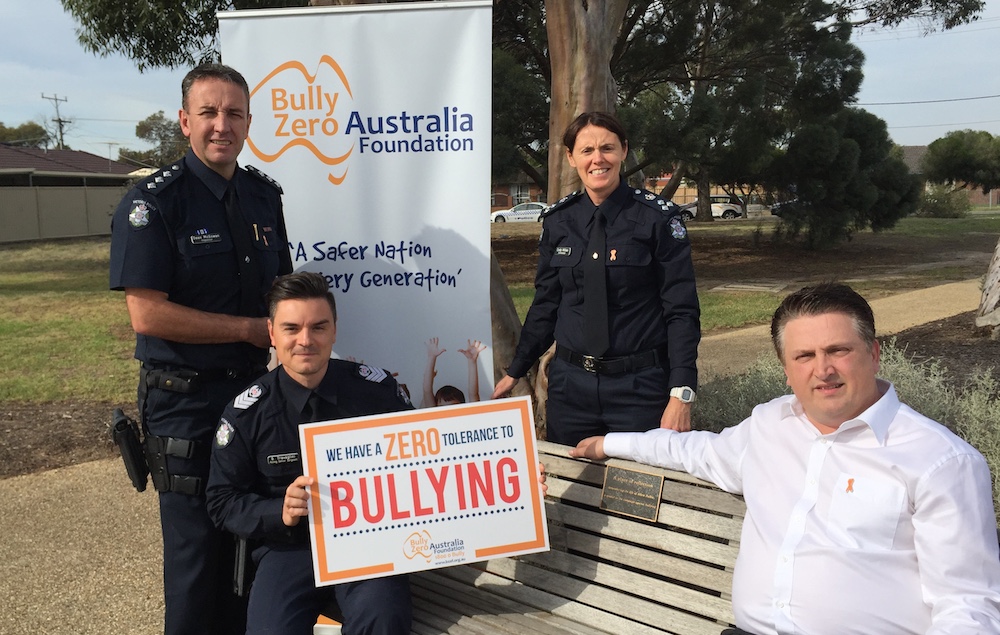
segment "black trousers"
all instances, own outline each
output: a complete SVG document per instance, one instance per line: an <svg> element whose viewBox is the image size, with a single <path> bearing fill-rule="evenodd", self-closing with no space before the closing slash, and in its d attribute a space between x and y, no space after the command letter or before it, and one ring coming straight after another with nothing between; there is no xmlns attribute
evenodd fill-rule
<svg viewBox="0 0 1000 635"><path fill-rule="evenodd" d="M233 553L233 537L215 527L208 515L204 495L191 495L174 492L159 492L159 501L163 548L165 612L164 635L241 635L245 632L246 600L235 596L232 591ZM225 405L251 381L245 379L223 379L207 382L196 392L181 393L155 388L149 390L142 405L147 429L154 435L197 441L195 455L188 459L168 455L167 464L170 473L206 479L208 475L211 441Z"/></svg>
<svg viewBox="0 0 1000 635"><path fill-rule="evenodd" d="M594 374L556 357L549 366L549 383L546 409L547 441L573 446L585 438L610 432L642 432L659 427L661 417L669 399L668 374L664 369L655 366L631 373L612 375Z"/></svg>

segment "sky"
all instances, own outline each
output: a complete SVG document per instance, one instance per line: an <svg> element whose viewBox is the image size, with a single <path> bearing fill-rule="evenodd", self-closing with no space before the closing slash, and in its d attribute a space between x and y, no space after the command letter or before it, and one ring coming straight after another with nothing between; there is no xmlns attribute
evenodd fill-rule
<svg viewBox="0 0 1000 635"><path fill-rule="evenodd" d="M47 122L51 129L58 105L60 118L72 122L64 126L64 141L69 147L116 159L119 147L143 149L149 145L134 136L136 123L161 110L173 118L180 106L180 83L186 69L139 72L131 61L120 56L101 58L84 50L75 37L76 23L57 0L0 0L0 81L0 123L12 128L29 121ZM900 145L925 145L953 130L974 129L1000 136L1000 68L993 60L1000 33L1000 0L988 0L980 21L948 31L925 34L919 24L909 23L895 29L877 29L857 33L854 39L866 55L864 82L857 103L887 122L891 138Z"/></svg>

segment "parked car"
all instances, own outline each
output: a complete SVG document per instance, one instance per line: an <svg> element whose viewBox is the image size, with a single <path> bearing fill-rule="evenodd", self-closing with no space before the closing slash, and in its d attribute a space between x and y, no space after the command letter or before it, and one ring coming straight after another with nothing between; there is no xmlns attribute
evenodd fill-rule
<svg viewBox="0 0 1000 635"><path fill-rule="evenodd" d="M507 210L498 211L491 214L491 222L514 222L525 221L536 222L541 220L541 213L548 207L545 203L539 202L523 202Z"/></svg>
<svg viewBox="0 0 1000 635"><path fill-rule="evenodd" d="M710 196L712 213L714 218L730 219L739 218L743 216L742 206L738 200L727 195L714 195ZM688 221L692 220L697 213L697 201L680 206L683 220Z"/></svg>
<svg viewBox="0 0 1000 635"><path fill-rule="evenodd" d="M727 195L712 195L710 198L712 205L712 213L714 218L733 219L743 217L744 213L742 204L740 200L734 197Z"/></svg>

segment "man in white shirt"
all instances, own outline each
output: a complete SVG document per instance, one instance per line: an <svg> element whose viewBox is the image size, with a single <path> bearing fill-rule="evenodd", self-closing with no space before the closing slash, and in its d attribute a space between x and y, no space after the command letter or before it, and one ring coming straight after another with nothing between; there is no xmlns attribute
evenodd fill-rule
<svg viewBox="0 0 1000 635"><path fill-rule="evenodd" d="M847 285L823 284L790 294L776 311L772 321L772 340L793 393L755 407L749 419L718 434L657 429L644 433L615 433L583 440L570 454L595 459L618 457L685 471L745 497L747 508L733 583L733 605L738 635L924 635L1000 633L1000 561L989 470L981 454L949 430L900 403L892 384L877 378L880 354L871 307Z"/></svg>

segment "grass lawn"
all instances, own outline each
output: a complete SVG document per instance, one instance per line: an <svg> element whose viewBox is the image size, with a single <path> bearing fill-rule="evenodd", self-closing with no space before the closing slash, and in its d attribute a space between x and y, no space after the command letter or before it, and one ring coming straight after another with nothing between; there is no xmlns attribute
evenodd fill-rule
<svg viewBox="0 0 1000 635"><path fill-rule="evenodd" d="M134 398L136 362L132 357L134 341L122 294L108 291L109 240L105 239L79 239L0 246L0 338L5 344L0 350L0 400L43 402L68 399L127 402Z"/></svg>
<svg viewBox="0 0 1000 635"><path fill-rule="evenodd" d="M37 403L73 399L127 403L134 398L136 362L132 357L134 341L122 294L108 291L109 238L80 239L0 245L0 337L5 344L0 351L0 399ZM766 323L781 300L781 294L749 292L702 293L701 298L703 332ZM1000 214L977 213L964 219L904 219L892 233L895 240L908 235L925 241L929 237L958 237L975 234L1000 235ZM734 222L692 226L692 233L734 235L761 231L758 222ZM523 320L535 292L531 284L514 284L510 289L519 315ZM881 288L879 282L862 281L854 286L873 298L893 291ZM946 266L927 274L929 281L953 277Z"/></svg>

